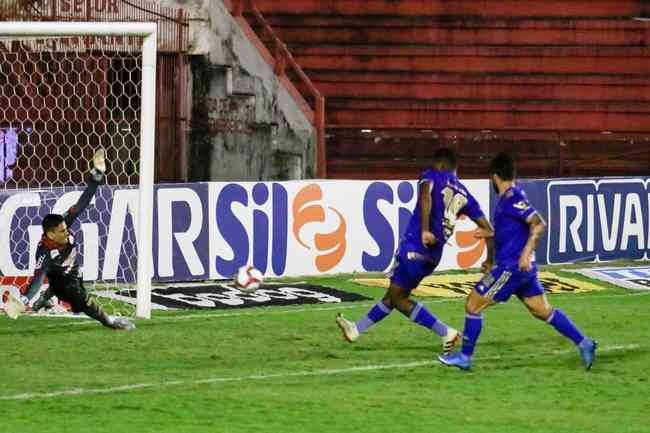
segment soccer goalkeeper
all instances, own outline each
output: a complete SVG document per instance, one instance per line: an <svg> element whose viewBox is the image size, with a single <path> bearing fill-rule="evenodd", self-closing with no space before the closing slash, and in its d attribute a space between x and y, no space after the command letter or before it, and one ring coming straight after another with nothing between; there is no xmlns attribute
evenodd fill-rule
<svg viewBox="0 0 650 433"><path fill-rule="evenodd" d="M49 299L53 296L70 304L73 312L82 312L106 326L114 329L129 330L135 329L135 325L124 318L111 316L105 313L92 297L88 295L78 271L78 250L73 238L68 229L88 205L95 194L99 185L104 182L106 167L104 150L99 149L94 155L86 189L82 194L77 203L62 215L56 214L49 214L42 220L43 236L37 247L35 274L28 287L26 294L21 300L26 305L38 292L46 276L49 280L49 287L33 305L33 310L37 311L49 305Z"/></svg>

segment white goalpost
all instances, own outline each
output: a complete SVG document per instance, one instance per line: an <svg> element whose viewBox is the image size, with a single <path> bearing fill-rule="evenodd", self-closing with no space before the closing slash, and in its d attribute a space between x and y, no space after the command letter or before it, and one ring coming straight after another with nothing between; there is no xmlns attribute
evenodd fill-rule
<svg viewBox="0 0 650 433"><path fill-rule="evenodd" d="M95 200L86 212L91 212L79 226L72 226L71 233L82 236L83 272L97 278L86 280L95 290L127 286L136 288L135 316L150 319L151 302L153 203L157 31L156 23L87 22L0 22L0 171L0 224L4 232L0 237L0 256L0 286L15 276L16 281L24 281L34 267L33 257L40 234L40 222L44 214L50 212L60 213L77 199L83 186L89 155L98 148L105 148L108 161L107 186L96 194ZM114 228L115 215L122 216L123 225ZM117 296L104 299L121 299Z"/></svg>

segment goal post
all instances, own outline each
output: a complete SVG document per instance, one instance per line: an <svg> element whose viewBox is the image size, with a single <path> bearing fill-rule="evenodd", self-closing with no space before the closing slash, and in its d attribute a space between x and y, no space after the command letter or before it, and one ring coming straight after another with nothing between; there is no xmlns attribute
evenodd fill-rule
<svg viewBox="0 0 650 433"><path fill-rule="evenodd" d="M137 290L135 313L137 317L150 318L151 312L152 248L155 115L157 37L157 25L153 23L97 22L0 22L0 41L27 41L74 38L82 41L87 38L113 37L140 41L137 73L124 67L127 78L137 75L140 88L133 92L140 95L139 102L133 103L136 107L128 107L129 116L136 116L139 109L139 119L131 123L135 126L139 122L139 134L131 132L130 142L139 140L139 158L133 157L131 161L139 179L131 183L133 188L138 188L137 217L133 218L134 244L133 248L137 253L137 261L130 268L137 266L137 270L130 269L128 275L134 275ZM0 98L20 101L16 94L26 98L32 95L41 103L57 98L39 89L42 84L23 84L29 74L36 75L35 70L43 77L46 73L52 76L53 86L57 85L61 100L56 100L53 105L60 113L55 116L49 112L47 119L39 118L40 124L46 125L64 121L71 116L66 114L67 107L61 107L61 101L66 101L71 91L78 97L77 106L79 111L86 109L103 122L102 128L88 127L89 119L81 126L75 126L82 130L81 135L89 128L89 133L80 140L78 136L73 138L73 143L83 142L79 150L71 149L59 159L85 157L91 147L103 147L106 139L101 137L103 131L108 135L107 131L121 128L117 121L102 121L103 112L111 112L110 101L130 100L132 96L110 95L112 89L122 88L123 84L114 85L111 81L110 73L102 70L99 76L104 76L102 83L92 83L98 71L75 71L75 65L86 62L86 58L95 56L97 52L101 52L103 63L110 63L116 47L101 47L102 42L82 43L78 51L84 53L62 65L50 65L60 59L43 47L35 53L25 50L10 59L20 59L20 65L13 70L6 47L0 47L0 65L10 71L17 78L5 77L5 82L0 85L8 88L12 79L20 90L6 90L4 94L0 91ZM13 179L9 181L3 176L0 186L6 193L23 185L32 185L36 188L63 188L73 185L80 177L46 182L48 171L54 167L35 167L33 162L20 160L20 155L17 164L19 172L26 177L40 176L45 179ZM39 159L43 152L50 152L46 146L66 146L67 136L57 137L46 129L47 139L40 140L40 157L36 149L32 158ZM34 239L33 232L37 216L24 216L28 223L23 229L25 233L21 242L30 244L28 250L33 250ZM30 108L14 108L12 114L18 123L32 112L38 113L38 102L30 102ZM120 155L129 155L132 150L125 144L113 152L107 149L109 161L109 180L111 167L119 165L109 158L116 158ZM123 172L112 178L112 184L120 185L120 174L127 180L135 176L125 167ZM95 88L109 89L98 98L99 90L93 90L86 96L77 96L78 89ZM0 122L11 122L11 118L0 107ZM60 161L60 167L82 166L74 161ZM9 133L0 129L0 146L5 138ZM4 125L13 136L19 134L14 127ZM73 79L66 79L64 75L72 72L77 74ZM30 125L27 132L33 135L37 133ZM12 229L10 220L6 230ZM87 61L94 65L99 62ZM56 129L65 129L57 125ZM25 259L21 265L25 268ZM0 169L7 169L7 164ZM103 232L109 231L104 227ZM130 131L128 125L125 130Z"/></svg>

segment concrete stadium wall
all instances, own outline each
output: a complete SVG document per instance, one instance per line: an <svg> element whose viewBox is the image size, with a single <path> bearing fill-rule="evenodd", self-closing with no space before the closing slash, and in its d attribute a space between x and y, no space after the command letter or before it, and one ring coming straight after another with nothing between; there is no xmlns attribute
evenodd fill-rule
<svg viewBox="0 0 650 433"><path fill-rule="evenodd" d="M190 48L192 75L192 117L190 137L190 179L195 181L218 180L284 180L309 178L314 176L314 158L315 132L312 125L279 81L273 71L231 16L221 0L170 0L160 2L166 6L183 7L190 15Z"/></svg>

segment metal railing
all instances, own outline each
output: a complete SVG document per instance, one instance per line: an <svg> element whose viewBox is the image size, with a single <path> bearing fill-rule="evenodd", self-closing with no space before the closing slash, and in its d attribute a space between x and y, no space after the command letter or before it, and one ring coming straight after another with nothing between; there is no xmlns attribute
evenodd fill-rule
<svg viewBox="0 0 650 433"><path fill-rule="evenodd" d="M316 175L320 178L327 178L325 135L325 99L295 60L286 45L279 38L254 3L254 0L233 0L225 2L230 9L234 18L238 21L253 43L257 45L266 61L273 67L275 73L308 118L312 123L316 131L317 140L316 147ZM313 108L295 86L287 73L287 68L292 71L296 79L300 81L308 92L313 104ZM245 15L254 21L255 25L261 29L261 34L270 42L270 46L266 46L261 37L257 35L246 19Z"/></svg>

